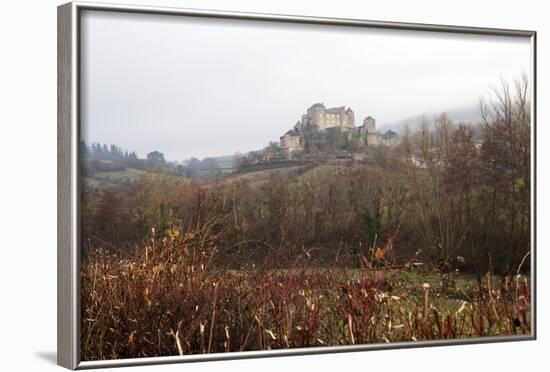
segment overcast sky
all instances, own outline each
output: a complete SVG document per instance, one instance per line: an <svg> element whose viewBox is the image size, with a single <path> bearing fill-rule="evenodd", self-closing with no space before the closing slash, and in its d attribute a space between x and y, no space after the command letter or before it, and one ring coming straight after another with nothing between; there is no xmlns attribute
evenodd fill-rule
<svg viewBox="0 0 550 372"><path fill-rule="evenodd" d="M512 80L523 72L530 73L530 41L526 38L519 38L385 30L331 26L305 25L87 11L82 15L82 137L85 141L119 145L125 149L137 151L141 158L152 150L159 150L170 160L183 160L187 158L226 155L260 149L292 127L311 104L322 101L328 107L348 105L355 111L357 126L367 114L373 116L380 126L425 112L436 112L472 106L503 78Z"/></svg>

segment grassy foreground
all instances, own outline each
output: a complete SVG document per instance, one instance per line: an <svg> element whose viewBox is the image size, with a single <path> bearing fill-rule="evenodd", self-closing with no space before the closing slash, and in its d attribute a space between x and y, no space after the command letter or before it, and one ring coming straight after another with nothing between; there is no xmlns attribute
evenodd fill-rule
<svg viewBox="0 0 550 372"><path fill-rule="evenodd" d="M315 268L307 255L294 261L291 269L278 270L268 265L251 265L237 270L224 267L216 242L215 232L207 228L183 234L176 230L169 231L166 236L153 238L145 246L137 247L133 254L122 256L99 249L83 258L82 271L82 302L81 347L83 360L92 360L307 347L492 336L530 333L530 289L528 280L520 276L496 278L489 274L479 280L451 272L444 274L433 270L422 272L406 270L366 270L338 268ZM361 257L366 261L373 257Z"/></svg>

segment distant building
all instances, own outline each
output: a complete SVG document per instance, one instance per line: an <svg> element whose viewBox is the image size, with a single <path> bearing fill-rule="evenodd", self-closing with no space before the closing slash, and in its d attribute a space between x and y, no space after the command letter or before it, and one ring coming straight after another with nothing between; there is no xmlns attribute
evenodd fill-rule
<svg viewBox="0 0 550 372"><path fill-rule="evenodd" d="M290 129L292 130L287 131L284 135L280 137L280 147L284 154L287 158L291 158L294 153L298 152L303 150L302 138L300 134L294 129Z"/></svg>
<svg viewBox="0 0 550 372"><path fill-rule="evenodd" d="M358 129L362 132L365 138L365 142L366 146L378 146L380 143L380 134L376 130L376 123L375 119L368 115L363 122L363 126Z"/></svg>
<svg viewBox="0 0 550 372"><path fill-rule="evenodd" d="M386 145L387 146L394 146L399 144L399 136L395 131L391 130L387 130L382 136L382 144Z"/></svg>
<svg viewBox="0 0 550 372"><path fill-rule="evenodd" d="M329 128L338 127L345 130L355 128L355 121L354 112L349 108L346 109L345 106L330 108L326 108L323 103L317 103L308 108L306 114L302 115L301 120L296 123L294 129L301 133L309 131L324 131Z"/></svg>

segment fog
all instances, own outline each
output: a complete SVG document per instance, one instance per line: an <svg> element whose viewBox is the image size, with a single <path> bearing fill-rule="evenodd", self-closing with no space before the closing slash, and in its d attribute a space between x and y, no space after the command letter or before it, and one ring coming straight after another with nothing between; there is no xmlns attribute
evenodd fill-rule
<svg viewBox="0 0 550 372"><path fill-rule="evenodd" d="M274 141L295 124L311 104L322 101L328 107L345 105L354 109L357 126L367 114L376 118L378 127L425 112L438 112L472 106L504 78L510 80L530 71L530 41L526 38L383 30L334 26L307 25L89 11L82 14L81 117L81 137L87 142L114 144L137 152L142 157L154 149L163 152L168 160L225 155L259 149Z"/></svg>

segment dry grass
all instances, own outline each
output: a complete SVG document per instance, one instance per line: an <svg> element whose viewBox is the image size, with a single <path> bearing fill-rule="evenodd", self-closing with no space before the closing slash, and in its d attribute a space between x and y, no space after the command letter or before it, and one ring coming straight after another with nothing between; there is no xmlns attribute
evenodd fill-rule
<svg viewBox="0 0 550 372"><path fill-rule="evenodd" d="M292 269L276 270L268 265L252 266L236 270L227 269L217 248L220 235L213 223L184 234L175 229L151 239L129 256L122 257L98 247L82 260L82 359L87 360L110 359L289 348L457 338L530 333L530 297L528 281L520 276L504 277L500 281L489 274L481 281L456 282L450 287L448 277L431 274L432 283L424 282L426 274L395 270L366 270L338 268L314 269L308 257L294 262ZM384 264L374 251L372 257L361 257L368 266Z"/></svg>

